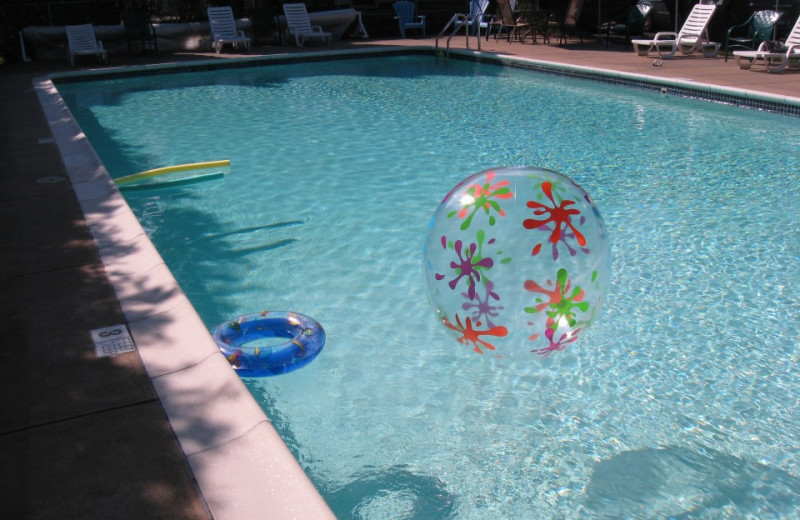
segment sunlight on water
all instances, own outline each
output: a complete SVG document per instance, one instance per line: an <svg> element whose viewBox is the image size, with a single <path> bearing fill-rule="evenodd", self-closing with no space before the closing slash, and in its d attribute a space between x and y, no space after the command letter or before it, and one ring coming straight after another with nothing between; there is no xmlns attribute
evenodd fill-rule
<svg viewBox="0 0 800 520"><path fill-rule="evenodd" d="M232 317L265 309L298 311L318 319L328 334L327 346L311 365L285 376L244 381L340 518L783 518L800 510L799 398L800 290L800 182L800 127L796 119L460 61L402 57L302 64L62 85L59 89L113 177L171 164L231 159L231 173L224 178L175 189L125 195L209 328ZM612 287L602 316L576 345L547 359L497 359L456 343L437 322L426 297L421 274L421 245L428 221L445 193L465 176L491 167L524 164L549 168L570 176L589 192L604 217L612 245Z"/></svg>

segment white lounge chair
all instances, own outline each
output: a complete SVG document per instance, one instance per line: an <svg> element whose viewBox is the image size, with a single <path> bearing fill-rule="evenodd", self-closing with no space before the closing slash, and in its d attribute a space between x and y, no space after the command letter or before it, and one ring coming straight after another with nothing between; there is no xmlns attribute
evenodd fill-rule
<svg viewBox="0 0 800 520"><path fill-rule="evenodd" d="M800 16L786 40L784 44L785 50L778 52L769 48L770 44L767 42L762 42L758 49L754 51L734 51L737 63L740 69L750 69L758 60L762 61L767 71L773 73L777 73L781 72L790 65L790 60L799 60L794 66L800 66Z"/></svg>
<svg viewBox="0 0 800 520"><path fill-rule="evenodd" d="M705 57L717 57L721 44L709 41L708 28L709 22L716 9L716 4L697 4L693 8L689 16L678 33L672 32L659 32L651 39L633 39L631 42L636 53L641 56L646 56L651 52L656 52L661 59L672 59L679 49L683 55L689 55L701 50Z"/></svg>
<svg viewBox="0 0 800 520"><path fill-rule="evenodd" d="M331 40L331 33L323 31L321 26L312 26L310 20L305 3L285 3L283 7L288 32L290 36L294 35L297 46L303 46L304 42L309 39L317 39L321 40L325 43L330 44Z"/></svg>
<svg viewBox="0 0 800 520"><path fill-rule="evenodd" d="M85 25L66 26L66 31L68 43L67 51L70 64L73 67L75 63L75 56L80 55L97 55L100 60L107 63L107 53L103 46L103 42L96 39L92 24L83 24Z"/></svg>
<svg viewBox="0 0 800 520"><path fill-rule="evenodd" d="M250 49L250 38L245 36L243 30L237 30L232 10L229 6L222 6L220 7L211 7L207 8L207 12L211 31L211 45L218 55L221 51L224 44L230 44L238 49L241 43L246 49Z"/></svg>
<svg viewBox="0 0 800 520"><path fill-rule="evenodd" d="M401 37L405 39L407 30L412 29L420 29L424 38L426 34L426 15L416 15L416 6L413 2L406 0L400 0L393 3L393 8L396 15L395 18L398 22Z"/></svg>

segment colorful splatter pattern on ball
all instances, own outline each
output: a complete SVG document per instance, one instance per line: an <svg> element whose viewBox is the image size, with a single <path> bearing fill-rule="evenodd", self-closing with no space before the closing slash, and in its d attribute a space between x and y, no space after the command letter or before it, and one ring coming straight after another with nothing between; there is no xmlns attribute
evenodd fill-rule
<svg viewBox="0 0 800 520"><path fill-rule="evenodd" d="M431 220L425 241L423 268L429 298L444 326L458 341L479 353L490 351L501 357L531 352L543 357L565 349L576 341L598 316L608 290L610 265L609 242L602 217L587 193L573 181L558 172L532 167L510 167L488 170L472 175L453 188L442 201Z"/></svg>

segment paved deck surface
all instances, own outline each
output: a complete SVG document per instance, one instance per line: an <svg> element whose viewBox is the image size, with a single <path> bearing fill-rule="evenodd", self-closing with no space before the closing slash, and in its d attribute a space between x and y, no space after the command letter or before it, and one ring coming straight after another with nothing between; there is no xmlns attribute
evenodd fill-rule
<svg viewBox="0 0 800 520"><path fill-rule="evenodd" d="M0 281L2 285L0 343L0 518L137 518L195 519L212 517L136 351L98 359L91 347L90 330L125 322L76 198L32 85L32 78L67 69L65 62L46 62L0 66L0 202ZM731 60L680 57L653 67L654 58L639 57L617 45L607 50L601 45L537 45L490 41L482 42L483 50L558 62L764 92L780 96L800 97L800 71L789 71L779 75L739 70ZM183 52L151 58L111 56L110 66L208 59L213 53ZM433 39L400 41L344 41L331 48L350 48L368 45L433 45ZM266 46L253 49L248 55L296 52L294 47ZM78 66L98 67L93 58L81 58ZM453 47L464 48L464 37L453 39ZM319 50L319 46L308 46L301 52ZM226 54L219 60L238 56Z"/></svg>

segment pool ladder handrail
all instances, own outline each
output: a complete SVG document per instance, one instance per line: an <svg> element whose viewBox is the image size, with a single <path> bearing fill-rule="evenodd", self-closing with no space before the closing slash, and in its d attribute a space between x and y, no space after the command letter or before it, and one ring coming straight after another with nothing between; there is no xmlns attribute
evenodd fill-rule
<svg viewBox="0 0 800 520"><path fill-rule="evenodd" d="M462 13L455 13L437 36L435 46L437 53L439 48L439 40L448 30L453 25L452 33L447 38L447 57L449 57L450 41L462 27L465 29L466 47L469 49L470 30L474 24L477 31L476 35L478 51L481 51L481 31L478 17L471 15L466 15Z"/></svg>

